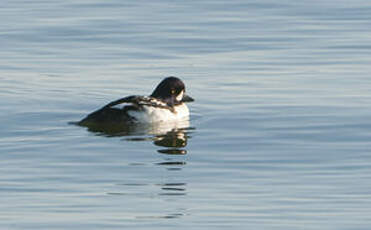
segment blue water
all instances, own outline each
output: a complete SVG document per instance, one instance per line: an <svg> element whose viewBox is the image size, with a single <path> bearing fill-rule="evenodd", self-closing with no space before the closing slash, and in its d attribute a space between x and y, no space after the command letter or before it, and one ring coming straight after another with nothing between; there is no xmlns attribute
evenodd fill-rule
<svg viewBox="0 0 371 230"><path fill-rule="evenodd" d="M369 229L371 224L371 76L371 1L269 1L172 1L168 0L156 1L41 1L3 1L0 11L0 229L7 229L276 229L282 230L299 229ZM177 131L150 129L128 135L108 135L70 124L111 101L132 94L148 95L163 78L172 74L185 81L188 94L197 100L189 105L192 114L190 123Z"/></svg>

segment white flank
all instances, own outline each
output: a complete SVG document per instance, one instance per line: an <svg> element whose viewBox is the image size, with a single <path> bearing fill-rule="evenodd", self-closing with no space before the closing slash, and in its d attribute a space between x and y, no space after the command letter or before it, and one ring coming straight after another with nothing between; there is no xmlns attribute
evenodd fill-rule
<svg viewBox="0 0 371 230"><path fill-rule="evenodd" d="M166 121L179 121L187 119L189 116L189 110L187 106L183 103L174 107L175 111L176 112L173 112L167 109L152 107L154 106L149 106L143 105L143 110L141 111L128 111L128 114L136 119L138 122L143 123L168 122Z"/></svg>

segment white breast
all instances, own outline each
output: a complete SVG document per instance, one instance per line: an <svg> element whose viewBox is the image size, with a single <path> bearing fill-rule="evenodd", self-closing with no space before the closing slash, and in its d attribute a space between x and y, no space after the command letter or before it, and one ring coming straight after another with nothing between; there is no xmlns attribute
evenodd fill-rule
<svg viewBox="0 0 371 230"><path fill-rule="evenodd" d="M189 110L187 106L183 103L180 105L178 105L174 107L174 112L171 111L165 108L159 108L151 106L144 105L142 106L143 110L141 111L128 111L128 114L133 117L139 122L144 123L153 123L157 122L176 121L184 120L189 118Z"/></svg>

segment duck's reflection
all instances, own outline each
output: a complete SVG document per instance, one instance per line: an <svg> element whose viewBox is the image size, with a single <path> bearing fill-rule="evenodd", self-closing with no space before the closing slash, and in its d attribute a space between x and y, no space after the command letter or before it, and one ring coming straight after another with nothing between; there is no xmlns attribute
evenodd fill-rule
<svg viewBox="0 0 371 230"><path fill-rule="evenodd" d="M190 135L194 128L190 127L190 123L187 119L182 121L166 122L160 122L152 124L134 124L130 125L124 124L94 124L87 126L89 132L93 132L98 135L102 135L108 137L124 137L124 140L129 141L152 141L156 146L165 147L156 151L159 153L164 154L179 155L183 155L187 154L186 148L188 139L192 137Z"/></svg>
<svg viewBox="0 0 371 230"><path fill-rule="evenodd" d="M158 196L183 196L187 194L187 192L186 188L187 184L185 183L173 183L153 184L149 184L129 183L126 183L122 184L118 184L117 186L123 187L125 188L125 192L107 192L108 195L115 195L136 196L140 196L153 189L158 187L162 190L160 191L156 191ZM152 194L152 190L150 193Z"/></svg>
<svg viewBox="0 0 371 230"><path fill-rule="evenodd" d="M140 198L140 200L149 199L151 204L155 198L162 201L160 202L167 202L172 204L176 204L174 208L169 209L165 210L160 210L156 209L146 208L145 212L139 213L133 213L134 218L141 219L165 219L180 218L187 215L188 211L183 202L176 202L182 200L187 194L187 184L179 182L170 182L166 183L127 183L117 184L116 189L122 190L118 192L108 192L107 195L114 196L121 196L130 197L133 199Z"/></svg>
<svg viewBox="0 0 371 230"><path fill-rule="evenodd" d="M187 151L182 148L186 147L189 136L187 134L184 129L174 129L172 130L167 132L163 135L157 135L154 139L154 144L158 146L166 147L167 148L158 150L159 153L168 154L183 155L187 153Z"/></svg>
<svg viewBox="0 0 371 230"><path fill-rule="evenodd" d="M188 194L187 187L187 183L182 171L185 167L187 163L184 156L187 152L186 147L190 138L194 128L190 127L190 122L186 120L179 122L156 123L149 125L138 124L132 125L108 124L92 125L86 126L88 130L96 135L108 137L121 137L125 141L151 141L157 152L165 155L158 155L155 157L156 161L151 163L143 162L128 163L125 167L134 168L136 172L142 173L143 177L122 177L123 183L119 183L115 186L111 188L107 195L118 196L123 196L141 200L148 199L150 203L157 200L164 202L168 202L176 206L168 210L154 210L150 209L145 211L145 214L133 213L133 217L140 219L163 219L180 218L186 215L188 211L182 199ZM161 171L160 178L155 174L152 177L152 173L156 173Z"/></svg>

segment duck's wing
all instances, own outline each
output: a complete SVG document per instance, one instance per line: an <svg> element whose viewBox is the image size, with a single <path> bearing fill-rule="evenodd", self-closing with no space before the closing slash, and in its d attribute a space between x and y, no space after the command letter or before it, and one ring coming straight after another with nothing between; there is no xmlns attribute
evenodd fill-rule
<svg viewBox="0 0 371 230"><path fill-rule="evenodd" d="M132 109L130 110L135 110L139 109L135 106L133 106L137 96L131 96L122 98L112 102L93 112L88 115L77 124L87 126L99 124L114 123L125 123L130 121L130 117L127 113L127 110Z"/></svg>
<svg viewBox="0 0 371 230"><path fill-rule="evenodd" d="M168 105L164 102L155 98L151 97L143 96L127 96L129 97L122 98L114 101L104 106L100 109L90 114L80 121L78 124L86 126L91 124L95 124L100 123L100 124L109 123L127 123L132 121L132 116L131 118L127 111L139 111L143 109L143 106L150 106L158 108L167 109L174 112L174 108Z"/></svg>
<svg viewBox="0 0 371 230"><path fill-rule="evenodd" d="M118 108L125 109L125 105L130 104L132 105L128 108L134 108L141 109L143 105L144 106L150 106L158 108L167 109L171 111L173 111L173 107L172 107L168 105L164 102L155 98L146 96L127 96L129 97L122 98L112 102L103 107L104 108Z"/></svg>
<svg viewBox="0 0 371 230"><path fill-rule="evenodd" d="M137 104L137 102L141 96L128 96L114 101L109 103L102 108L112 108L120 106L125 106L127 104Z"/></svg>

